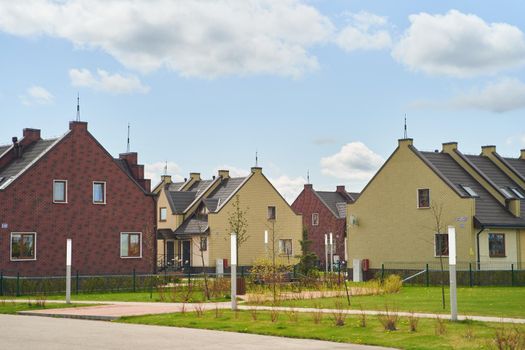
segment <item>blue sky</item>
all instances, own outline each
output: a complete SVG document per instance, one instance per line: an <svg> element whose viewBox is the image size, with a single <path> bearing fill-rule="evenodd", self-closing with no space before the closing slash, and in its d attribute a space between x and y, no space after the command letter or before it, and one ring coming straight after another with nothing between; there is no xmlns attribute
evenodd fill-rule
<svg viewBox="0 0 525 350"><path fill-rule="evenodd" d="M127 122L131 123L131 146L151 176L158 176L167 160L170 173L180 178L195 170L210 178L218 168L228 168L241 175L254 165L256 149L265 172L288 199L293 199L304 183L308 168L315 188L327 190L344 183L351 190L360 190L397 145L397 139L403 137L403 115L408 115L408 133L420 150L439 149L442 142L458 141L463 153L478 153L481 145L496 144L501 155L517 156L525 144L525 41L524 4L520 1L341 1L337 0L141 1L32 1L0 3L0 143L7 143L25 127L41 128L45 137L61 135L75 116L77 91L81 97L81 118L89 122L89 129L113 155L125 151Z"/></svg>

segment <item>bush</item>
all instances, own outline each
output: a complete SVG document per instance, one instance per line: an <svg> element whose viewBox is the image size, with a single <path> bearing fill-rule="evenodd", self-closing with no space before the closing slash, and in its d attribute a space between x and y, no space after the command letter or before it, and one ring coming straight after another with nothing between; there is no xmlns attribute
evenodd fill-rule
<svg viewBox="0 0 525 350"><path fill-rule="evenodd" d="M388 294L397 293L401 290L403 281L399 275L390 275L384 280L383 285L383 291Z"/></svg>
<svg viewBox="0 0 525 350"><path fill-rule="evenodd" d="M493 340L494 347L499 350L519 350L525 348L525 333L521 330L517 328L510 330L503 328L501 328L496 331L495 338L494 336Z"/></svg>
<svg viewBox="0 0 525 350"><path fill-rule="evenodd" d="M250 279L252 283L261 283L263 284L280 283L287 280L289 276L293 271L293 265L285 264L281 262L276 262L275 267L270 260L266 259L260 259L255 261L251 269Z"/></svg>

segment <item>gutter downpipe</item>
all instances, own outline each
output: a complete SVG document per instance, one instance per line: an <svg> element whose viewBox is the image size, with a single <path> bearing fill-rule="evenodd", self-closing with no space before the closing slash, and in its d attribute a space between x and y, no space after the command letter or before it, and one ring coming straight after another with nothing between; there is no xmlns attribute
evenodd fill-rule
<svg viewBox="0 0 525 350"><path fill-rule="evenodd" d="M485 227L482 226L481 230L476 234L477 253L477 264L478 272L480 269L480 242L479 238L481 233L485 230Z"/></svg>

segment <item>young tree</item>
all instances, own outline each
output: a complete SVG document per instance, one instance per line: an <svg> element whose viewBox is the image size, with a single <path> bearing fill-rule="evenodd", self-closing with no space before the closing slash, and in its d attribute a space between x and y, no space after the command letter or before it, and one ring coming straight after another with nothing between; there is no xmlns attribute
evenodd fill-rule
<svg viewBox="0 0 525 350"><path fill-rule="evenodd" d="M318 259L318 257L315 253L310 250L310 248L312 241L308 239L308 230L304 226L302 234L302 239L300 242L301 249L301 253L298 257L300 260L298 265L300 273L305 276L308 276L310 272L316 267L316 263Z"/></svg>
<svg viewBox="0 0 525 350"><path fill-rule="evenodd" d="M443 234L445 231L445 227L443 217L443 212L444 206L443 202L437 201L432 201L430 206L433 222L432 230L434 235L437 234ZM443 242L441 239L437 239L435 248L440 262L440 279L442 299L442 305L444 310L446 306L445 301L445 279L444 266L443 255L448 253L448 247L443 246Z"/></svg>
<svg viewBox="0 0 525 350"><path fill-rule="evenodd" d="M198 251L198 254L200 258L202 267L204 282L204 292L206 300L210 300L210 295L208 281L208 274L206 269L204 255L208 248L208 237L204 233L204 229L202 224L199 220L197 224L198 226L198 230L199 232L198 239L192 239L194 247L194 251Z"/></svg>
<svg viewBox="0 0 525 350"><path fill-rule="evenodd" d="M240 247L249 239L247 214L249 209L248 207L241 207L240 197L237 193L233 202L233 211L229 212L228 220L229 226L229 230L228 235L231 235L231 233L236 233L237 249L236 255L237 259L236 263L238 267L239 255Z"/></svg>

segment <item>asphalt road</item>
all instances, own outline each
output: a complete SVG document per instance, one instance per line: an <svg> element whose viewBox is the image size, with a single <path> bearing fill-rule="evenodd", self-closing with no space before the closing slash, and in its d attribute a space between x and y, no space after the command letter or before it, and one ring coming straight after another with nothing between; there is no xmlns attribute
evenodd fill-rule
<svg viewBox="0 0 525 350"><path fill-rule="evenodd" d="M150 349L154 350L193 349L241 350L250 349L277 349L282 350L291 349L378 350L384 350L384 348L326 342L310 340L291 339L275 337L192 329L112 323L101 321L92 321L29 316L0 315L0 349L21 350L33 349L46 350L129 349Z"/></svg>

